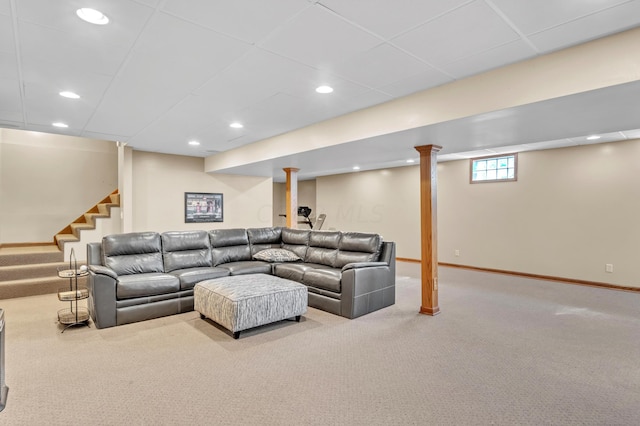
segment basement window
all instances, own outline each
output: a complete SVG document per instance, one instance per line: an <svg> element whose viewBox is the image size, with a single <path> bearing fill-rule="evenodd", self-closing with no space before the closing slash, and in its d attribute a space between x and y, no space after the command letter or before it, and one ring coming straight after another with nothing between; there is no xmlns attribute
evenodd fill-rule
<svg viewBox="0 0 640 426"><path fill-rule="evenodd" d="M470 160L470 183L494 182L517 181L517 154L508 154L506 155L494 156L488 157L474 158Z"/></svg>

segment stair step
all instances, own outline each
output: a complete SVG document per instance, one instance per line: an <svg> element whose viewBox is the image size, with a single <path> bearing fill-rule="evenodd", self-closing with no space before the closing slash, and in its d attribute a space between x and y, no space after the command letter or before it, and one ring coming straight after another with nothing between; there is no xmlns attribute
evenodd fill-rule
<svg viewBox="0 0 640 426"><path fill-rule="evenodd" d="M63 257L64 255L56 245L50 244L52 245L23 248L4 248L0 249L0 266L6 266L30 264L36 264L56 262L60 262L64 261Z"/></svg>
<svg viewBox="0 0 640 426"><path fill-rule="evenodd" d="M95 229L94 225L90 223L74 223L69 226L72 228L73 235L78 239L80 239L80 232L83 230L88 230Z"/></svg>
<svg viewBox="0 0 640 426"><path fill-rule="evenodd" d="M14 280L4 281L0 282L0 299L5 299L45 294L55 294L61 289L67 288L69 281L54 276L49 278L37 278ZM82 277L78 279L78 286L86 287L86 277Z"/></svg>
<svg viewBox="0 0 640 426"><path fill-rule="evenodd" d="M66 234L58 234L54 237L60 250L64 250L64 243L67 242L75 242L79 241L79 238L72 234L68 234L64 233Z"/></svg>
<svg viewBox="0 0 640 426"><path fill-rule="evenodd" d="M105 203L99 203L98 206L99 213L103 216L109 216L110 214L110 206L112 205Z"/></svg>
<svg viewBox="0 0 640 426"><path fill-rule="evenodd" d="M51 263L31 264L27 264L7 266L0 267L0 281L6 281L34 278L57 277L58 268L69 268L69 262L53 262Z"/></svg>

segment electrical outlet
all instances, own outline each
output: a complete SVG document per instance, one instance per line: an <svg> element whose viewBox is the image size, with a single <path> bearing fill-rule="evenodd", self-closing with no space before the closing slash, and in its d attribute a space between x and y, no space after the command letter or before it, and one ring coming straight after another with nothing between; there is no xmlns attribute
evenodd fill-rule
<svg viewBox="0 0 640 426"><path fill-rule="evenodd" d="M461 256L460 255L460 251L459 249L455 249L454 251L454 255L457 257Z"/></svg>
<svg viewBox="0 0 640 426"><path fill-rule="evenodd" d="M613 273L613 264L605 264L605 271L608 273Z"/></svg>

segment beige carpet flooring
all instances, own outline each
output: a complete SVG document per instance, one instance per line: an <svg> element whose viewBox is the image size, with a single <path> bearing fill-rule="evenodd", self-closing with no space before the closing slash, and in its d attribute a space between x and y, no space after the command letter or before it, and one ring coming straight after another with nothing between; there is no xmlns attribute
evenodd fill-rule
<svg viewBox="0 0 640 426"><path fill-rule="evenodd" d="M6 317L6 381L10 389L6 409L0 413L1 425L510 425L640 425L640 295L631 293L440 267L440 316L419 316L420 284L414 271L398 271L396 305L351 321L311 308L300 323L286 321L244 333L238 341L194 312L103 330L81 327L61 332L56 322L56 311L66 306L52 294L0 301Z"/></svg>

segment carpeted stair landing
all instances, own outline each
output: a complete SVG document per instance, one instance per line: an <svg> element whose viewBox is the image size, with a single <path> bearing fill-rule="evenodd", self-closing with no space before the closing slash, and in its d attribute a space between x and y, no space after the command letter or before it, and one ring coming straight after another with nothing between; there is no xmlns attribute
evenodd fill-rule
<svg viewBox="0 0 640 426"><path fill-rule="evenodd" d="M68 263L63 260L63 252L55 245L48 245L13 248L0 248L0 299L5 299L44 294L54 294L60 289L68 285L68 280L59 278L57 274L58 269L68 267ZM85 286L85 279L81 278L77 284Z"/></svg>

